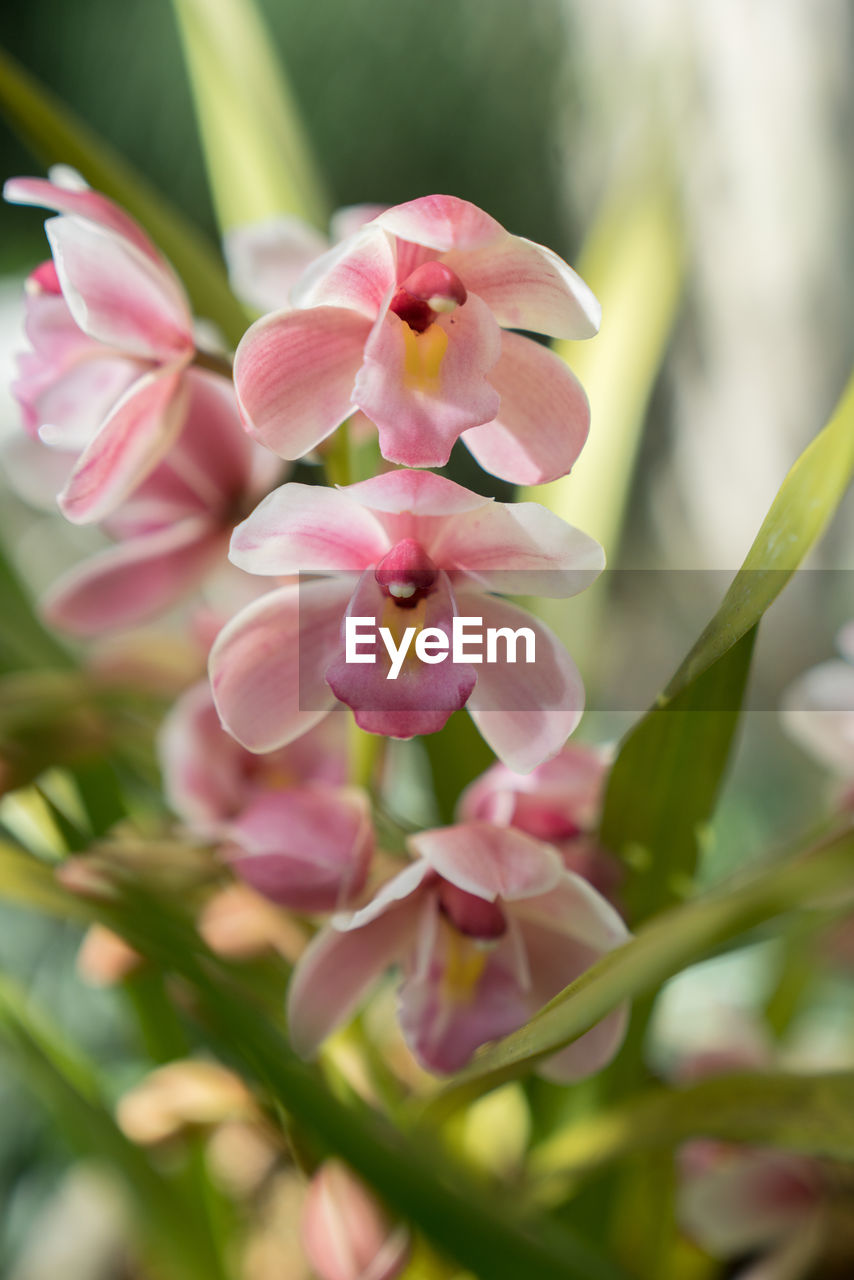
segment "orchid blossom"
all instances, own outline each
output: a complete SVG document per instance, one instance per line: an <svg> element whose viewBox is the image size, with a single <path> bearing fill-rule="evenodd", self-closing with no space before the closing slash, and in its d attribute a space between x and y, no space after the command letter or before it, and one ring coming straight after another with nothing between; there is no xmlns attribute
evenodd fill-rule
<svg viewBox="0 0 854 1280"><path fill-rule="evenodd" d="M288 743L318 722L339 700L353 708L358 725L369 731L400 738L438 731L454 711L465 705L491 747L509 766L526 772L556 752L579 722L584 692L576 667L553 633L526 612L489 594L495 590L566 597L584 588L604 566L600 545L538 505L495 503L430 472L396 471L338 490L289 483L276 490L234 531L231 560L248 572L278 576L299 572L329 575L274 590L240 612L222 631L211 652L210 669L215 701L225 726L250 751L268 751ZM508 652L492 663L405 661L396 680L381 653L374 664L347 662L342 631L347 615L373 619L397 636L429 630L447 638L454 616L472 616L495 628L529 628L537 643L534 664L513 663Z"/></svg>
<svg viewBox="0 0 854 1280"><path fill-rule="evenodd" d="M187 409L189 390L185 375L196 353L191 310L181 282L139 225L110 199L88 188L72 170L52 169L52 181L35 178L12 178L3 187L7 202L48 206L59 214L45 223L53 257L30 277L26 328L33 350L22 357L15 392L23 407L27 429L54 447L79 454L59 501L64 515L76 524L103 521L153 469L178 437Z"/></svg>
<svg viewBox="0 0 854 1280"><path fill-rule="evenodd" d="M373 851L373 832L366 794L345 784L347 767L345 727L340 716L332 716L289 746L264 756L249 753L221 728L206 680L185 693L165 720L159 741L166 797L189 831L220 843L223 857L242 880L276 904L305 912L327 912L351 904L364 887Z"/></svg>
<svg viewBox="0 0 854 1280"><path fill-rule="evenodd" d="M182 599L224 560L235 519L266 491L275 474L270 455L253 444L241 429L231 386L225 379L202 370L190 370L185 379L189 399L185 424L169 452L102 525L119 545L97 554L68 572L52 587L42 605L46 618L59 628L79 635L98 636L103 630L128 627L146 621ZM41 459L31 459L30 469L37 469Z"/></svg>
<svg viewBox="0 0 854 1280"><path fill-rule="evenodd" d="M467 201L436 194L390 208L309 267L291 293L291 309L276 312L253 325L242 340L235 358L235 384L249 432L284 458L296 459L313 449L358 409L377 426L383 457L410 467L443 466L459 436L486 470L517 484L536 484L554 479L570 471L586 439L590 414L583 389L562 360L538 342L507 330L521 329L563 338L588 338L597 332L601 309L585 283L551 250L507 232L497 221Z"/></svg>
<svg viewBox="0 0 854 1280"><path fill-rule="evenodd" d="M464 1066L479 1045L511 1032L606 952L624 943L630 935L618 914L586 881L563 867L557 850L518 831L480 822L421 832L408 841L416 860L385 885L368 905L350 916L338 916L317 936L298 963L290 986L288 1008L291 1039L299 1054L311 1056L326 1036L352 1015L376 980L392 965L400 965L399 1015L402 1032L417 1060L430 1071L447 1074ZM577 1080L602 1068L618 1050L626 1026L626 1008L621 1006L579 1039L541 1065L543 1074L560 1081Z"/></svg>
<svg viewBox="0 0 854 1280"><path fill-rule="evenodd" d="M595 836L610 759L611 751L581 743L568 743L558 755L525 775L517 773L497 761L462 793L456 814L460 821L483 821L510 826L550 843L559 850L565 866L585 878L600 892L613 901L623 872L618 860L598 843Z"/></svg>
<svg viewBox="0 0 854 1280"><path fill-rule="evenodd" d="M301 1237L305 1253L320 1280L394 1280L406 1267L411 1252L409 1231L401 1224L395 1225L376 1199L348 1167L338 1160L326 1160L311 1179L301 1213Z"/></svg>

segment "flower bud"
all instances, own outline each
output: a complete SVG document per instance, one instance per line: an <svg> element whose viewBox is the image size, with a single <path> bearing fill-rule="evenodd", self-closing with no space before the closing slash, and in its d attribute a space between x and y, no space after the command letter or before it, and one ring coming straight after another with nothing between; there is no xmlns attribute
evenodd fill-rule
<svg viewBox="0 0 854 1280"><path fill-rule="evenodd" d="M331 1159L322 1165L312 1180L303 1206L301 1228L303 1246L310 1263L321 1280L391 1280L400 1274L408 1261L410 1248L409 1233L402 1224L394 1225L375 1198L344 1164Z"/></svg>

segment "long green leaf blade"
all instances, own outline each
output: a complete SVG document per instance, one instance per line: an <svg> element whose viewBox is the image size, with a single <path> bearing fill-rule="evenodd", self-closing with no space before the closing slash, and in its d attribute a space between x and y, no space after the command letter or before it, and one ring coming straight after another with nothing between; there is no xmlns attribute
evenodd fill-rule
<svg viewBox="0 0 854 1280"><path fill-rule="evenodd" d="M253 0L173 0L191 83L213 199L222 230L278 215L296 215L324 229L328 220L328 202L290 89L272 51L271 40Z"/></svg>

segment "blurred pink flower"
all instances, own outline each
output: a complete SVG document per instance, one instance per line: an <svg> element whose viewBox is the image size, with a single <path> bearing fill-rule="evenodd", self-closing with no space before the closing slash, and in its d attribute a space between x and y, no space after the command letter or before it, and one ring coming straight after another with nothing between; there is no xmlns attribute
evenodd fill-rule
<svg viewBox="0 0 854 1280"><path fill-rule="evenodd" d="M410 1252L409 1231L401 1224L395 1225L373 1195L346 1165L337 1160L328 1160L322 1164L311 1180L301 1214L301 1232L303 1247L310 1263L320 1280L392 1280L401 1273L408 1261Z"/></svg>
<svg viewBox="0 0 854 1280"><path fill-rule="evenodd" d="M452 1072L464 1066L479 1045L512 1032L605 953L622 944L630 935L617 913L585 880L565 870L555 849L512 829L473 823L419 833L408 842L418 859L382 888L371 903L353 915L336 917L312 942L295 969L289 993L289 1028L297 1052L309 1057L331 1031L352 1015L371 986L392 965L400 965L399 1014L403 1035L419 1063L437 1073ZM560 1081L577 1080L600 1069L615 1055L624 1035L627 1011L623 1006L540 1066L543 1074Z"/></svg>
<svg viewBox="0 0 854 1280"><path fill-rule="evenodd" d="M289 307L290 291L307 268L333 245L351 235L382 212L387 206L372 204L360 204L339 209L331 218L329 238L297 216L279 216L237 226L225 232L223 247L232 287L236 295L250 307L262 313Z"/></svg>
<svg viewBox="0 0 854 1280"><path fill-rule="evenodd" d="M78 635L99 636L104 630L130 627L156 616L194 590L219 563L225 564L229 538L237 520L269 486L273 479L272 456L253 444L241 429L231 384L220 376L194 369L184 376L188 407L182 430L166 456L103 523L104 530L120 544L96 555L69 571L51 588L41 606L51 624ZM34 456L28 465L37 472L43 459Z"/></svg>
<svg viewBox="0 0 854 1280"><path fill-rule="evenodd" d="M460 821L481 821L511 826L552 844L560 853L566 868L581 875L613 902L622 876L621 864L613 855L599 845L595 837L611 755L607 749L580 743L568 743L559 754L527 774L518 774L499 761L467 787L459 801L457 816Z"/></svg>
<svg viewBox="0 0 854 1280"><path fill-rule="evenodd" d="M551 250L511 234L478 207L454 197L434 195L390 208L311 266L291 292L292 309L275 313L254 324L241 341L235 360L235 384L249 431L284 458L295 459L310 451L358 409L378 426L382 456L407 466L443 466L459 436L486 470L520 485L540 483L568 473L583 446L589 426L589 410L583 390L562 360L536 341L504 330L517 328L565 338L585 338L597 333L600 306L576 273Z"/></svg>
<svg viewBox="0 0 854 1280"><path fill-rule="evenodd" d="M837 645L842 657L822 663L804 673L787 688L782 699L782 721L790 736L823 765L830 768L854 790L854 622L849 622L837 635ZM845 803L852 803L847 794Z"/></svg>
<svg viewBox="0 0 854 1280"><path fill-rule="evenodd" d="M466 705L484 737L503 760L524 772L559 750L580 719L584 691L575 665L552 632L526 612L489 594L494 590L564 597L583 589L600 571L605 560L599 544L535 503L508 505L486 499L430 472L396 471L338 490L289 483L272 493L234 533L230 558L241 568L257 574L285 575L301 571L333 575L272 591L237 615L222 631L212 650L210 668L215 700L224 724L251 751L271 750L294 739L320 720L340 699L354 710L358 724L368 731L404 738L439 730L454 710ZM455 615L482 618L484 627L529 627L535 638L536 662L509 662L499 647L499 661L473 666L466 662L405 661L396 679L387 679L389 664L380 644L375 664L346 662L342 632L347 614L371 618L396 634L433 628L447 638Z"/></svg>
<svg viewBox="0 0 854 1280"><path fill-rule="evenodd" d="M15 392L23 407L26 428L54 447L79 454L59 501L67 519L80 524L103 520L154 467L178 436L186 411L188 391L184 374L196 354L191 312L181 282L138 224L112 201L87 187L72 170L51 170L54 181L16 177L6 182L3 196L12 203L43 205L59 212L45 223L53 257L29 277L26 332L34 350L22 356Z"/></svg>
<svg viewBox="0 0 854 1280"><path fill-rule="evenodd" d="M265 897L282 906L305 912L328 912L352 903L365 886L375 841L366 793L345 786L347 765L346 728L341 716L332 716L289 746L264 756L248 752L222 729L206 681L184 693L163 724L159 744L166 796L172 808L195 834L221 842L223 855L237 875Z"/></svg>

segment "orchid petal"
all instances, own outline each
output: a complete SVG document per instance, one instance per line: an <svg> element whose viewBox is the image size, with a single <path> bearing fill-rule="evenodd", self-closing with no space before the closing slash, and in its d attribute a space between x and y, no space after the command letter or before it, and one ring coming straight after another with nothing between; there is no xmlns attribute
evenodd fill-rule
<svg viewBox="0 0 854 1280"><path fill-rule="evenodd" d="M237 297L250 306L263 313L287 307L291 289L310 263L327 250L327 238L302 219L292 215L281 215L228 229L224 235L223 249L232 288Z"/></svg>
<svg viewBox="0 0 854 1280"><path fill-rule="evenodd" d="M164 611L197 586L225 549L225 536L202 517L189 519L126 542L94 556L62 577L50 590L42 605L44 615L53 625L78 635L97 636L103 631L136 625Z"/></svg>
<svg viewBox="0 0 854 1280"><path fill-rule="evenodd" d="M297 459L315 447L352 413L351 395L371 326L367 318L341 307L319 307L310 311L278 312L253 324L244 336L235 355L234 378L242 413L250 435L284 458Z"/></svg>
<svg viewBox="0 0 854 1280"><path fill-rule="evenodd" d="M376 218L374 224L400 238L444 253L453 249L473 251L494 244L507 234L497 221L473 204L457 197L444 195L429 195L392 207Z"/></svg>
<svg viewBox="0 0 854 1280"><path fill-rule="evenodd" d="M193 350L192 320L183 290L172 273L125 240L82 219L63 217L48 220L46 227L63 293L75 321L86 334L112 347L143 359L170 360L181 354L189 357Z"/></svg>
<svg viewBox="0 0 854 1280"><path fill-rule="evenodd" d="M81 360L62 371L56 370L48 385L38 395L19 381L15 387L16 396L29 402L39 427L39 438L48 447L68 451L80 451L90 443L96 432L118 403L145 371L144 364L119 356L106 355L102 357Z"/></svg>
<svg viewBox="0 0 854 1280"><path fill-rule="evenodd" d="M375 223L362 229L331 249L308 267L291 292L291 305L300 308L327 306L352 310L373 321L385 303L395 282L395 258L389 238Z"/></svg>
<svg viewBox="0 0 854 1280"><path fill-rule="evenodd" d="M233 845L225 852L236 874L260 894L282 906L302 912L325 912L339 909L363 890L373 850L373 834L366 794L353 788L335 788L317 784L262 793L227 827Z"/></svg>
<svg viewBox="0 0 854 1280"><path fill-rule="evenodd" d="M102 520L149 474L173 444L182 427L187 410L188 388L183 379L183 363L152 371L137 380L118 402L80 457L59 500L65 517L75 523L90 523Z"/></svg>
<svg viewBox="0 0 854 1280"><path fill-rule="evenodd" d="M172 809L185 821L202 834L216 832L224 820L236 811L245 797L245 751L222 727L212 699L209 682L204 679L184 693L163 721L158 740L158 749L167 801Z"/></svg>
<svg viewBox="0 0 854 1280"><path fill-rule="evenodd" d="M481 496L446 478L428 471L408 470L393 470L348 486L343 491L358 503L372 510L392 515L407 513L419 518L438 517L443 522L447 518L490 505L492 500Z"/></svg>
<svg viewBox="0 0 854 1280"><path fill-rule="evenodd" d="M282 575L293 573L341 570L358 572L381 559L390 547L389 538L379 520L364 506L350 500L348 492L318 486L289 483L270 493L233 532L230 557L233 563L250 573Z"/></svg>
<svg viewBox="0 0 854 1280"><path fill-rule="evenodd" d="M515 334L504 332L502 336L502 355L488 378L500 395L500 404L495 421L466 430L463 441L484 470L516 484L532 485L550 482L569 473L586 441L590 419L589 405L583 388L563 360L541 344Z"/></svg>
<svg viewBox="0 0 854 1280"><path fill-rule="evenodd" d="M283 587L267 594L245 608L220 632L210 654L210 670L213 694L222 721L228 731L251 752L266 752L287 744L318 723L334 704L334 695L324 680L325 671L341 646L340 626L352 588L352 583L325 579Z"/></svg>
<svg viewBox="0 0 854 1280"><path fill-rule="evenodd" d="M442 877L469 893L489 901L500 899L511 901L546 894L558 884L564 874L559 856L554 849L515 830L476 822L424 831L408 839L409 848L428 862Z"/></svg>
<svg viewBox="0 0 854 1280"><path fill-rule="evenodd" d="M119 206L102 194L85 186L76 189L38 178L11 178L4 184L3 197L8 203L46 207L62 214L83 218L128 240L149 257L159 264L164 260L137 222Z"/></svg>
<svg viewBox="0 0 854 1280"><path fill-rule="evenodd" d="M439 527L436 537L427 545L431 558L448 571L456 569L475 579L488 591L550 597L562 597L576 594L590 585L605 566L604 550L596 541L537 503L507 504L496 502L481 507Z"/></svg>
<svg viewBox="0 0 854 1280"><path fill-rule="evenodd" d="M311 1057L325 1037L354 1014L370 988L400 955L411 933L417 906L416 902L404 902L387 910L367 927L344 932L330 926L318 934L301 957L290 982L287 1007L290 1038L295 1051L302 1057Z"/></svg>
<svg viewBox="0 0 854 1280"><path fill-rule="evenodd" d="M524 626L534 631L536 646L536 661L532 664L485 663L478 669L478 682L468 701L467 708L483 737L502 761L517 772L526 773L557 753L580 720L584 702L584 688L576 666L556 636L540 621L521 609L493 597L456 592L456 594L458 612L464 616L481 616L484 626L518 628Z"/></svg>
<svg viewBox="0 0 854 1280"><path fill-rule="evenodd" d="M576 272L552 250L526 239L505 233L502 241L468 252L449 253L443 260L460 275L467 288L483 298L502 327L526 330L564 339L585 339L597 334L601 320L601 306L589 288Z"/></svg>

